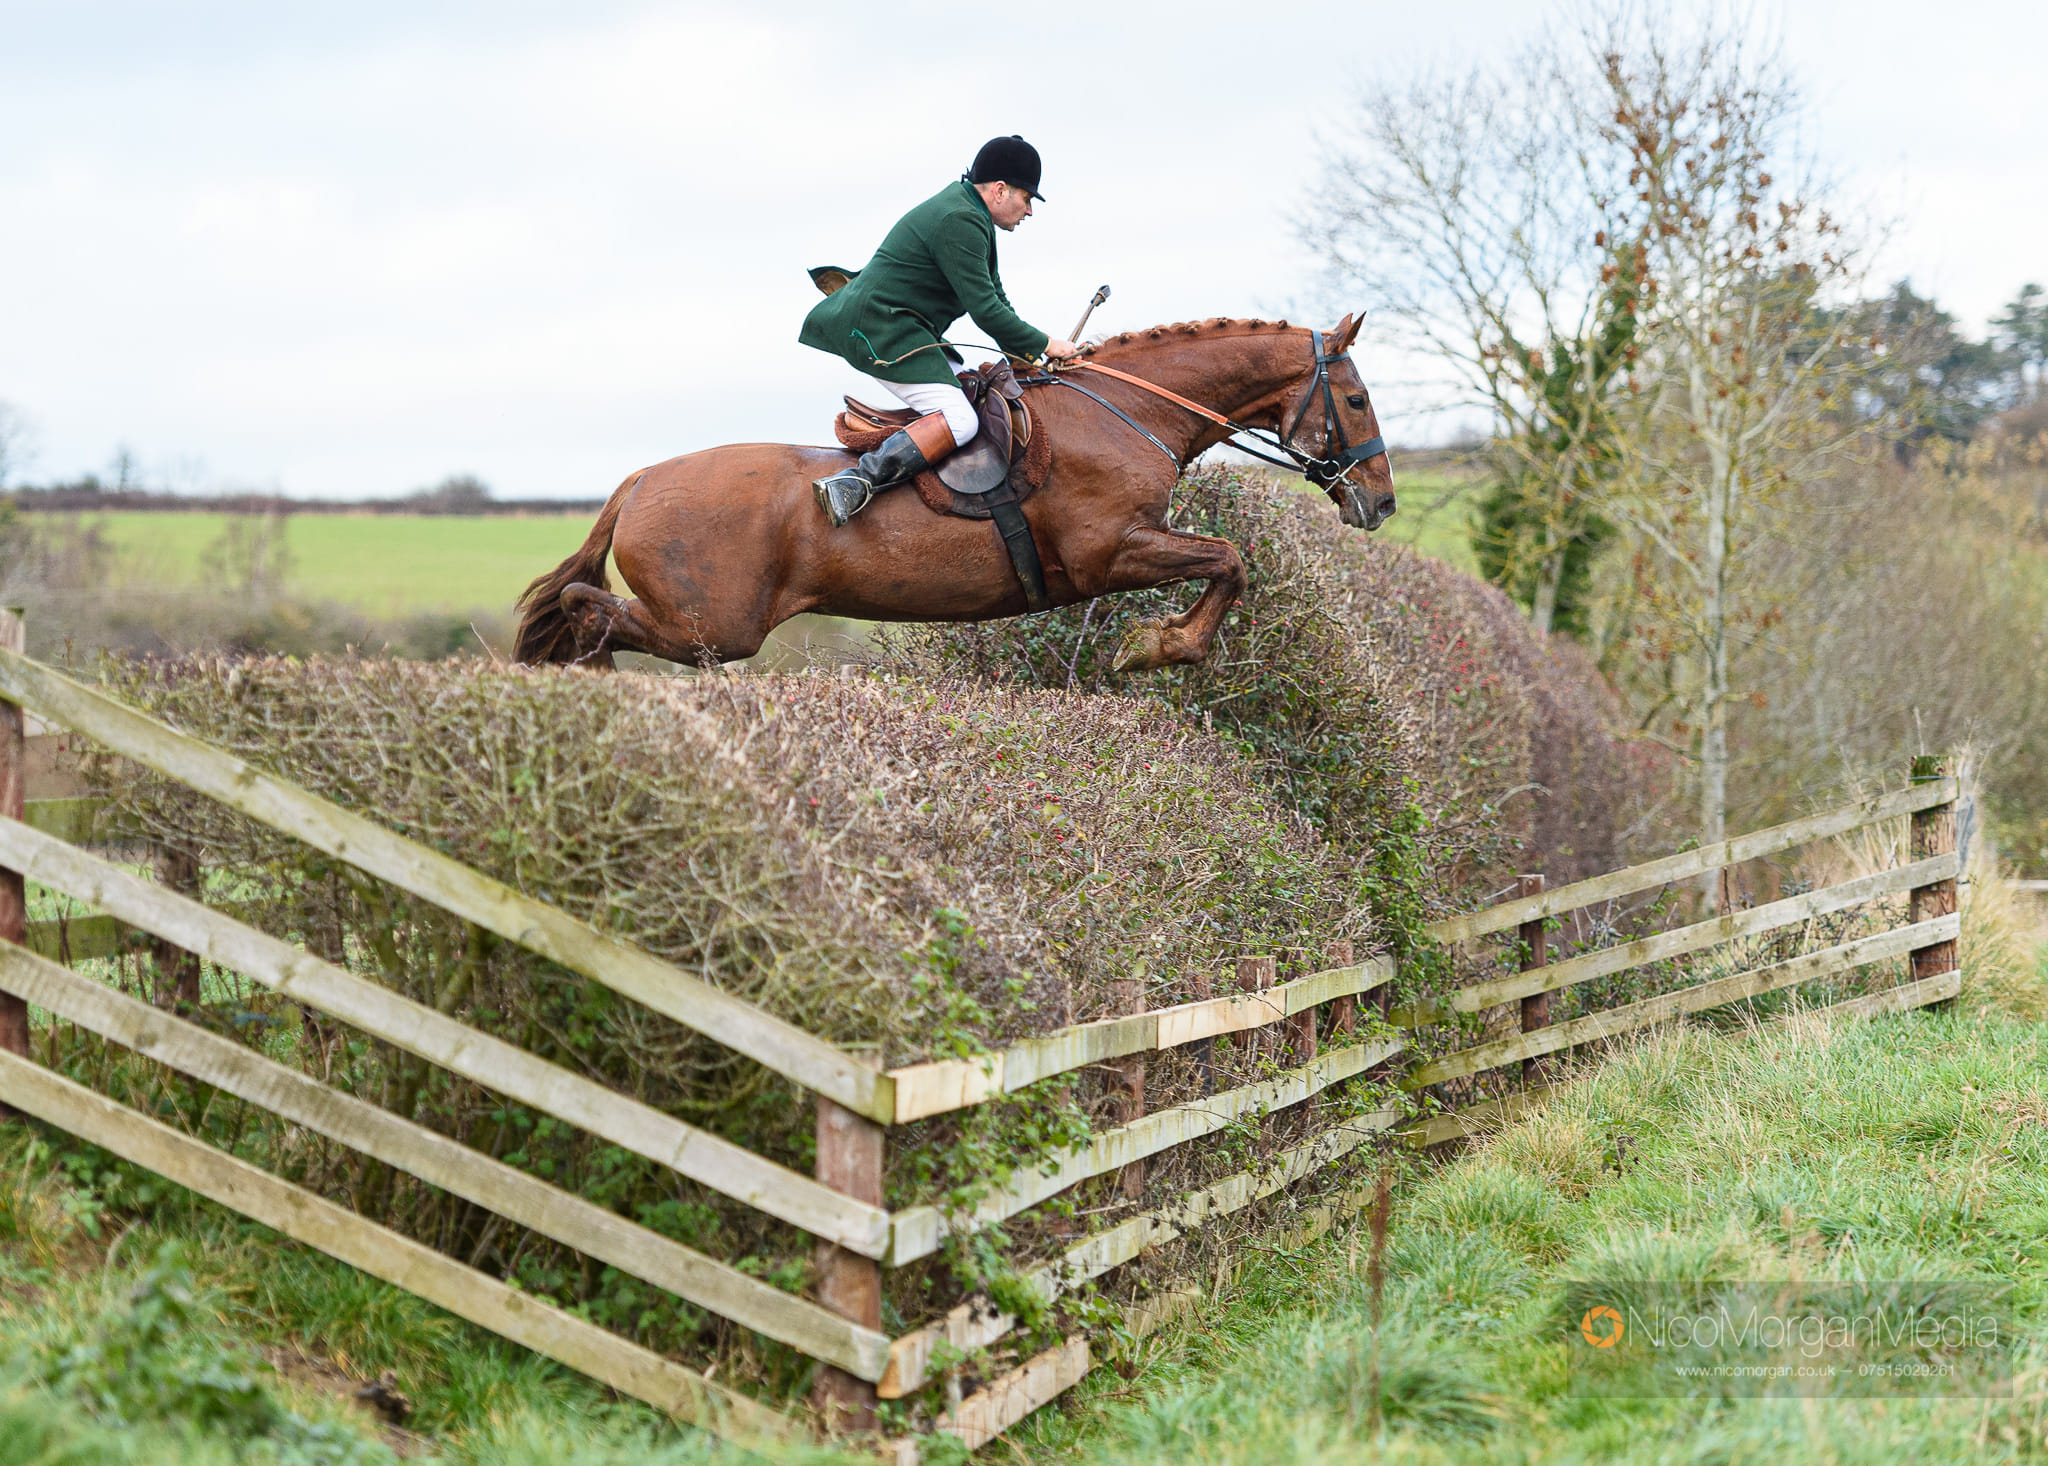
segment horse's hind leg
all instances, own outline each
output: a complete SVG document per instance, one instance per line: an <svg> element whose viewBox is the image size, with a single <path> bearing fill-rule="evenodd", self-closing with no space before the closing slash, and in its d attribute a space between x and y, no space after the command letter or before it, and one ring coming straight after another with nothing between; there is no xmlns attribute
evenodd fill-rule
<svg viewBox="0 0 2048 1466"><path fill-rule="evenodd" d="M658 620L644 600L628 600L584 583L566 586L559 602L577 637L579 665L612 669L612 651L634 651L689 665L712 665L753 655L765 638L765 630L758 634L718 634L700 618L688 617L685 625L670 627Z"/></svg>
<svg viewBox="0 0 2048 1466"><path fill-rule="evenodd" d="M1225 614L1242 594L1247 580L1242 560L1234 545L1221 538L1181 533L1154 526L1143 526L1126 534L1109 569L1104 592L1149 588L1177 581L1201 579L1207 582L1202 594L1186 612L1160 623L1142 623L1129 631L1114 660L1114 672L1150 671L1163 666L1199 663L1206 659Z"/></svg>
<svg viewBox="0 0 2048 1466"><path fill-rule="evenodd" d="M615 671L613 649L622 649L614 634L619 611L625 604L619 597L582 582L572 582L559 596L559 605L574 637L577 655L569 664L593 670Z"/></svg>

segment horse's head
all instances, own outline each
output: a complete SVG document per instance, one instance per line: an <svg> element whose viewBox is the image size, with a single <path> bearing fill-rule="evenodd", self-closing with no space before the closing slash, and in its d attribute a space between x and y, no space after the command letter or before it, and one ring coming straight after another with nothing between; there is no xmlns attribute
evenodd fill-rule
<svg viewBox="0 0 2048 1466"><path fill-rule="evenodd" d="M1347 314L1323 339L1318 363L1296 405L1280 425L1280 438L1296 450L1317 460L1308 476L1329 494L1347 526L1374 531L1397 511L1390 464L1368 390L1348 353L1362 325L1363 316Z"/></svg>

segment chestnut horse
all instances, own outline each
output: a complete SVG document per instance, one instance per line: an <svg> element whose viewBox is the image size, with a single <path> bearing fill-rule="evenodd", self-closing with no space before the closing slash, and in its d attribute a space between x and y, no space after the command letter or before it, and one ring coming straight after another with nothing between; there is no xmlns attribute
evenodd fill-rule
<svg viewBox="0 0 2048 1466"><path fill-rule="evenodd" d="M775 626L806 610L878 621L971 621L1022 614L1027 601L996 529L990 521L935 515L908 486L882 495L846 527L834 529L812 501L811 481L851 466L853 456L836 448L743 443L668 460L631 476L609 499L582 548L524 592L516 658L610 668L612 649L636 650L677 662L707 664L750 657ZM1347 353L1360 324L1348 315L1329 335L1280 323L1216 320L1128 333L1088 348L1083 359L1115 372L1066 367L1057 382L1028 390L1029 410L1054 445L1050 476L1022 506L1040 555L1052 606L1197 578L1208 584L1181 616L1134 629L1118 652L1118 672L1200 662L1246 582L1243 561L1228 540L1169 529L1171 490L1190 459L1236 432L1256 428L1328 492L1348 526L1374 530L1396 509L1391 473L1367 391ZM636 600L611 595L605 567L608 552ZM1198 413L1151 386L1209 410Z"/></svg>

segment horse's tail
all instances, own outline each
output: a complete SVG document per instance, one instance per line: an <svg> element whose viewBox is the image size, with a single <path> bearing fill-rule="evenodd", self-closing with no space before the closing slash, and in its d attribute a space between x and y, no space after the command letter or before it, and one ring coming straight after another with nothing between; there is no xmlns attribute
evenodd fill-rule
<svg viewBox="0 0 2048 1466"><path fill-rule="evenodd" d="M609 592L610 584L605 567L616 525L626 496L642 475L636 474L620 485L604 506L581 548L550 572L534 580L516 602L522 614L517 631L514 660L527 665L574 662L578 655L573 629L560 604L563 591L572 584L581 582Z"/></svg>

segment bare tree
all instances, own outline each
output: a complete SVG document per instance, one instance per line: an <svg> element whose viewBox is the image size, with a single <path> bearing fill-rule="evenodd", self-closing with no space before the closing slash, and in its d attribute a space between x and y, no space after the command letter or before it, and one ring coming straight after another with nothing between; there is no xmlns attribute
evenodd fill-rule
<svg viewBox="0 0 2048 1466"><path fill-rule="evenodd" d="M1622 20L1597 36L1601 86L1587 95L1587 122L1628 159L1650 304L1635 419L1626 433L1627 483L1608 502L1655 568L1637 576L1636 615L1665 671L1666 712L1698 761L1701 841L1724 838L1729 768L1728 715L1738 653L1761 645L1775 620L1766 583L1744 573L1747 555L1793 523L1778 515L1790 490L1871 441L1870 422L1852 409L1860 368L1844 343L1852 313L1821 309L1860 283L1842 228L1819 204L1787 143L1794 89L1772 62L1750 55L1739 31L1707 29L1684 43L1667 43L1663 27Z"/></svg>
<svg viewBox="0 0 2048 1466"><path fill-rule="evenodd" d="M1333 151L1304 227L1343 284L1379 305L1382 337L1436 362L1446 394L1490 413L1497 486L1485 509L1497 542L1478 544L1487 568L1525 600L1540 631L1559 625L1574 571L1611 528L1617 553L1601 552L1601 660L1636 696L1645 732L1693 759L1699 777L1699 838L1721 839L1728 815L1728 707L1771 654L1791 583L1772 583L1785 538L1827 532L1795 491L1876 441L1862 375L1885 356L1882 342L1845 339L1868 326L1868 313L1843 308L1861 283L1854 253L1795 146L1796 90L1743 16L1713 15L1687 26L1660 9L1613 1L1581 30L1526 51L1507 72L1372 91L1349 144Z"/></svg>
<svg viewBox="0 0 2048 1466"><path fill-rule="evenodd" d="M1521 55L1505 79L1477 70L1461 78L1375 87L1360 102L1356 136L1332 150L1302 227L1342 286L1376 303L1376 332L1441 370L1433 385L1450 402L1484 409L1492 420L1498 512L1489 515L1492 543L1481 543L1499 580L1524 595L1539 633L1551 630L1571 549L1584 541L1598 512L1597 480L1612 432L1610 405L1633 352L1631 287L1640 275L1616 243L1632 236L1632 203L1616 171L1620 159L1574 104L1572 88L1582 82L1567 58L1546 43Z"/></svg>
<svg viewBox="0 0 2048 1466"><path fill-rule="evenodd" d="M10 404L0 400L0 489L5 489L13 478L26 464L30 456L30 430L27 422L21 413Z"/></svg>

